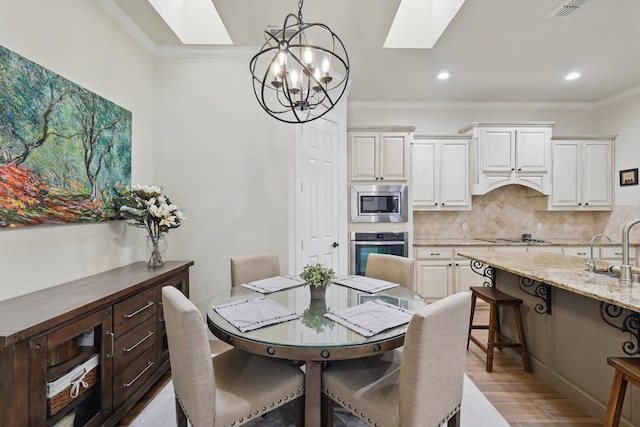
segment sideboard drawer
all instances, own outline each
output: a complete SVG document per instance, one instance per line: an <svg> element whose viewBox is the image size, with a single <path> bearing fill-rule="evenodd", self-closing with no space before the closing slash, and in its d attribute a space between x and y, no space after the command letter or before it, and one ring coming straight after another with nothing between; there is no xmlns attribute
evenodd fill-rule
<svg viewBox="0 0 640 427"><path fill-rule="evenodd" d="M148 318L157 314L157 292L155 287L146 290L119 303L114 306L114 333L116 337L119 337Z"/></svg>
<svg viewBox="0 0 640 427"><path fill-rule="evenodd" d="M156 369L156 350L153 346L146 350L135 360L114 376L113 383L113 404L114 408L118 408L149 379Z"/></svg>
<svg viewBox="0 0 640 427"><path fill-rule="evenodd" d="M150 317L141 324L115 341L114 357L113 368L115 374L127 366L148 348L156 343L157 339L157 322L155 317Z"/></svg>

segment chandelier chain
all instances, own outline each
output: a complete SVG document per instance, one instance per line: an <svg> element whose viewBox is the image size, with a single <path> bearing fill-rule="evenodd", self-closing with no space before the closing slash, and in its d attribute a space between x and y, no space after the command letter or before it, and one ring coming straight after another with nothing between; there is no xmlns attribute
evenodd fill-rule
<svg viewBox="0 0 640 427"><path fill-rule="evenodd" d="M300 25L303 21L302 14L303 0L299 0L298 3L298 19Z"/></svg>

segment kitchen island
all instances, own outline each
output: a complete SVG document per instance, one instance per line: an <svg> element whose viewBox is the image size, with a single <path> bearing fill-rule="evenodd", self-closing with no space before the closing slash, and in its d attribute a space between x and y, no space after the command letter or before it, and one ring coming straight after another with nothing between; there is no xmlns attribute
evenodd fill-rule
<svg viewBox="0 0 640 427"><path fill-rule="evenodd" d="M460 249L459 255L471 259L471 269L478 274L488 283L524 301L522 311L529 350L534 373L542 378L598 419L603 420L607 405L614 370L606 362L607 356L640 357L639 337L640 319L640 284L621 286L616 278L600 273L589 273L582 257L541 251L509 253L466 251ZM621 426L640 426L640 389L628 387ZM506 311L502 317L503 333L512 339L516 336L513 317ZM595 271L605 271L609 265L599 260Z"/></svg>

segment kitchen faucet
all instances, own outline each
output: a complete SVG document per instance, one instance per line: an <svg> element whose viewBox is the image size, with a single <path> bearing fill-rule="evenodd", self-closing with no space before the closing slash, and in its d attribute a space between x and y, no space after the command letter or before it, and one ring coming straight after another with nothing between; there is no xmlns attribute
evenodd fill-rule
<svg viewBox="0 0 640 427"><path fill-rule="evenodd" d="M590 260L588 263L588 269L590 273L595 273L595 262L593 252L594 241L599 237L605 237L611 243L611 239L606 235L601 233L593 236L590 243Z"/></svg>
<svg viewBox="0 0 640 427"><path fill-rule="evenodd" d="M631 267L629 263L629 239L630 231L632 227L640 222L640 218L632 220L628 223L625 226L622 233L622 262L620 274L619 283L627 285L632 284L633 282Z"/></svg>

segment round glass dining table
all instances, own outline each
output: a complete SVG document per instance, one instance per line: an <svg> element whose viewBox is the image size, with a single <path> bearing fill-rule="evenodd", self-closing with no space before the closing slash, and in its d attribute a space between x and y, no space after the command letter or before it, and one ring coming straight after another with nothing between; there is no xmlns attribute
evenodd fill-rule
<svg viewBox="0 0 640 427"><path fill-rule="evenodd" d="M403 345L404 339L408 324L386 330L368 338L324 316L325 312L333 312L374 300L379 299L415 313L428 304L420 295L404 287L399 286L373 294L357 290L337 284L332 284L327 287L325 298L321 300L311 300L309 286L303 285L267 294L263 294L241 286L232 287L216 295L210 302L207 309L207 323L212 333L221 340L239 349L264 356L305 362L305 427L320 427L321 376L322 363L326 361L359 358L381 353ZM243 333L215 311L216 306L253 298L266 297L288 308L300 317L296 319L271 325Z"/></svg>

